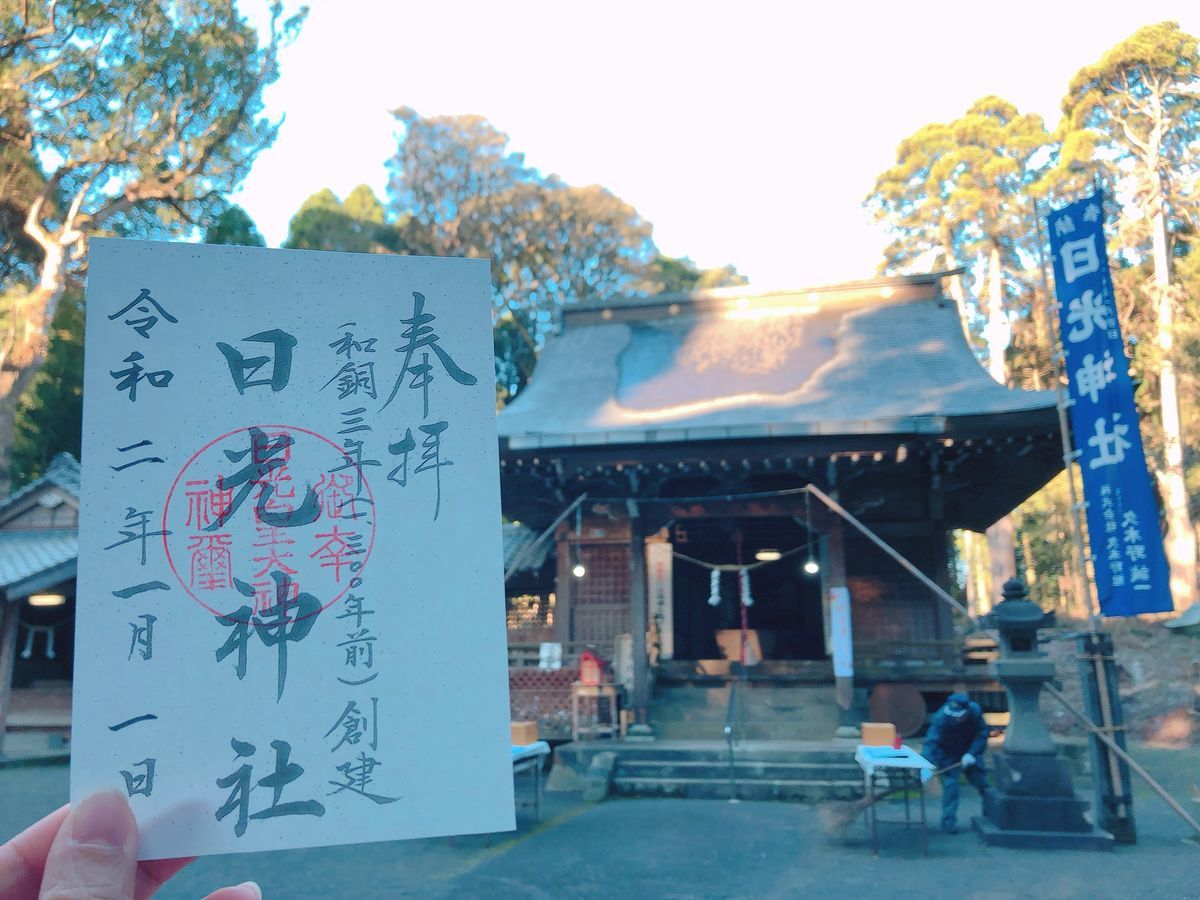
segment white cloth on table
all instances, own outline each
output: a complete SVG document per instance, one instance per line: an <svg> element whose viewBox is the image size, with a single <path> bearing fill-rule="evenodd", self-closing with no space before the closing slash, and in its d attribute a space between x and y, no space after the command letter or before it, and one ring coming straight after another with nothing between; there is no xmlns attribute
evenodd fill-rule
<svg viewBox="0 0 1200 900"><path fill-rule="evenodd" d="M528 745L521 746L515 745L511 745L511 750L512 762L515 763L528 759L544 756L549 754L551 748L547 742L539 740Z"/></svg>
<svg viewBox="0 0 1200 900"><path fill-rule="evenodd" d="M855 759L867 777L871 777L877 769L901 768L906 769L917 769L922 783L928 782L936 769L931 762L906 745L898 749L889 747L858 745L855 755Z"/></svg>

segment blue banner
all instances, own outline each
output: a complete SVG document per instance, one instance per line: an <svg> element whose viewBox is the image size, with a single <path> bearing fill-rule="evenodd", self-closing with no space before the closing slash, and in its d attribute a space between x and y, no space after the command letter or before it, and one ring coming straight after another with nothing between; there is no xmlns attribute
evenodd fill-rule
<svg viewBox="0 0 1200 900"><path fill-rule="evenodd" d="M1051 213L1047 219L1060 317L1060 327L1071 401L1071 418L1082 475L1096 587L1102 614L1110 617L1173 611L1158 514L1145 460L1133 390L1115 308L1103 231L1103 196L1098 194Z"/></svg>

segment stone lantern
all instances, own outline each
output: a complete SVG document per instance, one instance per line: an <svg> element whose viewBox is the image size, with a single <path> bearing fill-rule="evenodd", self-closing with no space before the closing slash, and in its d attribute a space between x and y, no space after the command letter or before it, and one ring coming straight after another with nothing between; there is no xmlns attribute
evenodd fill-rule
<svg viewBox="0 0 1200 900"><path fill-rule="evenodd" d="M994 757L995 792L982 817L973 819L973 826L987 844L1041 848L1105 849L1113 845L1112 836L1096 828L1083 816L1088 804L1075 796L1068 764L1060 755L1042 719L1038 705L1043 684L1054 677L1055 667L1038 648L1038 629L1054 625L1055 617L1030 601L1023 583L1013 578L1003 585L1002 601L980 620L984 627L997 632L1002 656L993 664L995 677L1005 686L1011 716L1003 746Z"/></svg>

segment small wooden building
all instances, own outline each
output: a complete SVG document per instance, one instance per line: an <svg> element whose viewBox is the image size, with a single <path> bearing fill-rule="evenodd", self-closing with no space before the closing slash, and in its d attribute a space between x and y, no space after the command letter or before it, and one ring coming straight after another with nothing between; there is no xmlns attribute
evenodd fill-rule
<svg viewBox="0 0 1200 900"><path fill-rule="evenodd" d="M685 677L721 678L730 671L730 635L742 625L736 573L720 576L720 603L711 606L712 565L764 564L750 572L753 605L744 611L762 661L755 674L832 685L829 589L844 585L850 591L856 698L848 717L864 716L867 693L880 683L901 681L934 695L970 679L949 607L878 548L798 488L811 484L828 494L943 588L952 587L951 530L983 531L1046 483L1063 466L1054 394L1010 389L995 382L979 364L966 341L955 304L941 293L942 275L930 274L766 294L743 288L564 311L560 330L547 341L530 386L499 415L503 503L506 516L540 531L583 493L588 497L558 528L552 633L570 659L588 644L610 659L620 635L633 636L632 706L644 717L655 682Z"/></svg>
<svg viewBox="0 0 1200 900"><path fill-rule="evenodd" d="M80 466L74 458L64 452L54 458L43 476L0 501L0 749L2 753L6 729L27 729L66 734L69 730L72 673Z"/></svg>

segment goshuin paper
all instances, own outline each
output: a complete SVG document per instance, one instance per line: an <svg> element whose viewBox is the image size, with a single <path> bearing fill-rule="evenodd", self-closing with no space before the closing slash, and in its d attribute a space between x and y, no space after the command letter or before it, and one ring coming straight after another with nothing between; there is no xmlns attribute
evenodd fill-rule
<svg viewBox="0 0 1200 900"><path fill-rule="evenodd" d="M71 779L72 801L105 787L126 793L138 820L144 859L513 829L489 272L488 261L290 251L99 239L91 241L87 303L84 430Z"/></svg>

